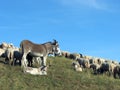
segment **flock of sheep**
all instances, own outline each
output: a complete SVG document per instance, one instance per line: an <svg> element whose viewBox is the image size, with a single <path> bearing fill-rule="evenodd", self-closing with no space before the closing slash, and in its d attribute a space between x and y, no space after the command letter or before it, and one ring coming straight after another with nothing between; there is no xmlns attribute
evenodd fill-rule
<svg viewBox="0 0 120 90"><path fill-rule="evenodd" d="M2 44L1 42L0 49L0 56L5 58L5 63L9 63L10 65L13 64L14 66L16 60L17 61L18 61L20 65L21 57L23 56L21 55L20 50L17 46L16 48L11 42L10 44L3 42Z"/></svg>
<svg viewBox="0 0 120 90"><path fill-rule="evenodd" d="M62 55L63 56L70 59L72 59L75 61L71 64L73 65L75 70L77 71L81 71L86 68L91 69L92 69L94 74L103 74L105 73L109 75L109 76L113 75L114 78L118 78L119 77L120 79L120 66L119 62L110 60L107 60L102 58L98 58L90 56L88 56L76 53L72 53L65 51L61 51Z"/></svg>
<svg viewBox="0 0 120 90"><path fill-rule="evenodd" d="M76 53L72 53L65 51L61 51L61 55L64 57L71 59L72 59L75 61L71 64L73 65L75 70L78 71L83 71L84 68L87 68L92 69L94 74L99 74L108 73L110 77L110 75L111 75L115 76L113 77L115 78L119 77L120 79L120 64L118 62L110 60L107 60L102 58L98 58L90 56L88 56ZM18 62L21 65L22 54L20 52L20 48L16 47L12 44L4 43L4 42L0 44L0 57L4 57L5 59L5 63L9 63L11 66L11 64L13 65ZM26 71L26 72L34 75L35 74L40 73L38 74L42 75L42 73L37 71L41 69L38 69L43 67L35 68L28 67ZM46 75L46 74L47 73L43 74Z"/></svg>

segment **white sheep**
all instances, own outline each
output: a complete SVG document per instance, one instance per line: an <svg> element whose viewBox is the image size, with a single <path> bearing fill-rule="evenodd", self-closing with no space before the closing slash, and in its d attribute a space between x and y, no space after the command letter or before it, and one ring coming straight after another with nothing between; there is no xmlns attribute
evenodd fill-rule
<svg viewBox="0 0 120 90"><path fill-rule="evenodd" d="M7 48L5 51L5 61L9 61L9 64L11 64L13 63L14 66L14 62L18 60L19 60L20 63L21 61L22 55L19 51L19 48Z"/></svg>
<svg viewBox="0 0 120 90"><path fill-rule="evenodd" d="M73 66L75 71L83 72L82 71L82 67L80 67L79 63L75 62L73 62L72 65Z"/></svg>
<svg viewBox="0 0 120 90"><path fill-rule="evenodd" d="M47 71L46 73L47 70L47 67L41 67L37 68L29 67L25 67L24 72L29 74L36 75L47 75Z"/></svg>

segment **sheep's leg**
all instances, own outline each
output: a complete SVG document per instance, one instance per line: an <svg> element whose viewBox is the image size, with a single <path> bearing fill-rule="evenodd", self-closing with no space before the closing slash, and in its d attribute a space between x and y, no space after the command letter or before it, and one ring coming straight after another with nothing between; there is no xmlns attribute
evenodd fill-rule
<svg viewBox="0 0 120 90"><path fill-rule="evenodd" d="M13 65L14 67L16 63L16 59L14 57L13 59L12 63L13 61Z"/></svg>

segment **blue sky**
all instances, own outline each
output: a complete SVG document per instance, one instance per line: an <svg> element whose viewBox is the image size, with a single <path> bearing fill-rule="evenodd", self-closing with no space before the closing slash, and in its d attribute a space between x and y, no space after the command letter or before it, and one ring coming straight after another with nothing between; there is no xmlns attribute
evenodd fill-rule
<svg viewBox="0 0 120 90"><path fill-rule="evenodd" d="M43 43L48 41L52 41L54 39L58 40L61 49L66 51L82 53L82 54L87 55L115 60L116 60L120 61L120 41L119 43L120 35L120 1L118 0L0 0L0 34L1 32L0 38L0 42L4 42L11 43L11 41L14 45L19 47L20 42L25 39L27 39L37 43Z"/></svg>

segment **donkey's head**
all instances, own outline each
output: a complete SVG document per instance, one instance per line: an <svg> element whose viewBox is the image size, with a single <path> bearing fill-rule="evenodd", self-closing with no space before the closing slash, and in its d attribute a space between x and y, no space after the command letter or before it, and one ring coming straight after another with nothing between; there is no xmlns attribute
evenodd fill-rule
<svg viewBox="0 0 120 90"><path fill-rule="evenodd" d="M53 48L52 51L55 55L61 55L61 52L59 46L58 41L54 40L52 43Z"/></svg>

